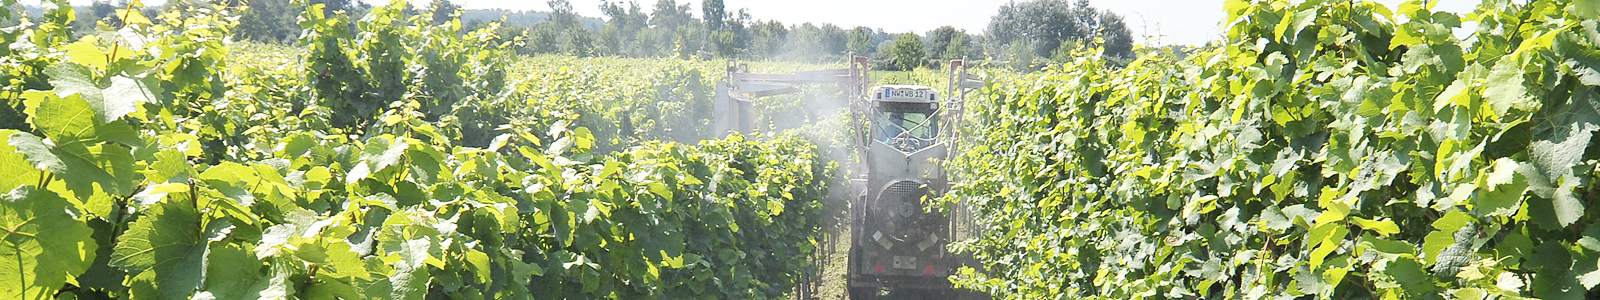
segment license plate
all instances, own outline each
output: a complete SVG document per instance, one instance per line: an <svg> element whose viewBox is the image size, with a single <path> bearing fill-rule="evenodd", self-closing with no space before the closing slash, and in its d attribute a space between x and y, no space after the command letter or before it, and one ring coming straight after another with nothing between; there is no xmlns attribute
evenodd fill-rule
<svg viewBox="0 0 1600 300"><path fill-rule="evenodd" d="M928 98L929 92L928 90L895 89L888 90L889 98L907 98L924 99Z"/></svg>
<svg viewBox="0 0 1600 300"><path fill-rule="evenodd" d="M917 269L917 257L905 256L894 256L893 261L893 267L896 269Z"/></svg>

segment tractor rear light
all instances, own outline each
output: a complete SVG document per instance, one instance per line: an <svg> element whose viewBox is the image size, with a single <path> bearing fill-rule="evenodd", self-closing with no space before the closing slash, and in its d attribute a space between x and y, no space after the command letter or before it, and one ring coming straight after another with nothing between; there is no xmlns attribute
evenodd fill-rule
<svg viewBox="0 0 1600 300"><path fill-rule="evenodd" d="M930 262L923 270L923 275L935 275L936 271L934 267Z"/></svg>
<svg viewBox="0 0 1600 300"><path fill-rule="evenodd" d="M873 269L874 273L885 273L886 271L885 267L884 266L881 262L877 262L874 267Z"/></svg>

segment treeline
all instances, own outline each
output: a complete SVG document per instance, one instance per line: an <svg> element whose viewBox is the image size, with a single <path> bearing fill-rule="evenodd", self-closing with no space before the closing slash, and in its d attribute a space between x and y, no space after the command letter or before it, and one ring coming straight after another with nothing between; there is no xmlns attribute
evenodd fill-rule
<svg viewBox="0 0 1600 300"><path fill-rule="evenodd" d="M1094 8L1085 0L1070 3L1066 0L1038 0L1008 4L1001 7L983 34L945 26L921 33L912 32L896 33L862 26L850 27L827 23L786 24L779 21L758 19L745 9L729 10L722 0L705 0L697 13L690 4L673 0L661 0L647 7L637 2L605 1L600 6L606 21L597 31L574 22L579 18L568 0L550 0L551 19L529 27L503 26L501 36L521 39L517 51L526 54L565 54L577 56L674 57L718 57L813 62L838 61L851 54L869 56L882 68L900 70L911 69L944 60L974 58L1011 62L1018 67L1032 66L1044 61L1064 59L1071 49L1082 46L1104 47L1106 56L1126 59L1133 56L1131 35L1120 15Z"/></svg>
<svg viewBox="0 0 1600 300"><path fill-rule="evenodd" d="M985 59L1024 70L1070 59L1071 50L1082 47L1103 48L1102 54L1120 61L1133 57L1133 37L1120 15L1092 7L1087 0L1036 0L1010 3L999 7L984 32L969 32L949 25L925 32L892 32L861 26L854 27L825 23L786 24L779 21L758 19L745 9L729 10L722 0L705 0L696 10L693 4L676 0L659 0L650 5L632 1L603 1L600 6L604 19L579 16L568 0L548 0L550 11L464 10L448 0L437 0L422 6L407 5L406 16L432 15L437 25L459 17L466 32L500 22L497 35L522 55L561 54L582 57L609 56L644 58L669 57L729 58L805 62L836 62L851 54L869 56L883 69L904 70L960 58ZM323 4L327 11L344 11L354 18L365 15L372 7L357 0L211 0L235 7L245 8L234 32L238 39L272 43L291 43L302 31L295 19L306 5ZM127 5L98 0L85 9L77 10L76 32L90 32L98 22L116 25L116 10ZM144 15L156 15L160 8L147 8ZM189 2L174 1L172 6L185 6Z"/></svg>

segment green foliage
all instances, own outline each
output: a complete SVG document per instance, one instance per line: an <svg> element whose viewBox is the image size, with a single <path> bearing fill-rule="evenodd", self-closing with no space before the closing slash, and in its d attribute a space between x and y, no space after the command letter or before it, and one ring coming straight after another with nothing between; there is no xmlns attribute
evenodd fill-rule
<svg viewBox="0 0 1600 300"><path fill-rule="evenodd" d="M285 44L292 43L300 33L295 17L301 15L300 6L294 5L291 0L251 0L243 4L248 5L240 17L239 24L234 30L239 39L270 43L278 43Z"/></svg>
<svg viewBox="0 0 1600 300"><path fill-rule="evenodd" d="M1072 42L1084 44L1093 43L1104 48L1099 54L1112 57L1132 58L1132 36L1121 16L1109 11L1098 10L1090 5L1089 0L1080 0L1074 3L1069 0L1031 0L1002 5L997 14L992 16L985 32L990 53L999 53L1022 45L1028 47L1033 56L1049 57L1055 51Z"/></svg>
<svg viewBox="0 0 1600 300"><path fill-rule="evenodd" d="M90 237L91 229L74 214L80 214L71 203L51 191L39 190L33 186L29 185L14 189L0 198L0 228L6 231L0 238L0 263L4 263L7 268L0 268L0 294L9 299L52 299L58 290L65 284L88 269L95 255L96 243Z"/></svg>
<svg viewBox="0 0 1600 300"><path fill-rule="evenodd" d="M1249 298L1505 298L1588 299L1597 296L1597 229L1595 132L1600 130L1596 50L1600 29L1588 1L1488 1L1468 16L1431 11L1428 2L1410 1L1393 8L1371 2L1307 1L1300 3L1227 1L1226 39L1220 48L1198 49L1185 60L1161 53L1142 57L1117 70L1093 54L1043 73L994 84L970 106L964 153L951 166L965 180L947 199L971 202L986 230L981 237L955 247L985 262L986 271L967 270L953 280L960 286L984 290L1006 299ZM1461 40L1452 33L1466 21L1479 24L1469 40Z"/></svg>
<svg viewBox="0 0 1600 300"><path fill-rule="evenodd" d="M897 38L893 44L888 50L887 56L889 59L888 64L894 70L904 71L913 70L924 65L925 61L928 57L928 52L920 37L913 33L906 33Z"/></svg>
<svg viewBox="0 0 1600 300"><path fill-rule="evenodd" d="M926 37L928 48L928 58L945 61L969 58L981 58L981 52L975 53L971 50L979 50L973 46L973 37L964 30L959 30L951 26L944 26L929 32Z"/></svg>
<svg viewBox="0 0 1600 300"><path fill-rule="evenodd" d="M511 84L506 97L481 105L477 109L508 111L510 115L523 116L503 123L546 141L550 126L558 123L589 128L596 137L596 152L605 153L655 140L688 143L717 138L711 130L713 88L726 72L726 61L686 61L667 59L587 58L543 55L512 60L507 70L507 77L534 79ZM768 97L757 100L760 124L773 124L778 128L794 128L793 123L773 119L803 115L796 110L821 110L825 108L802 106L815 99L800 97ZM766 73L784 73L842 66L766 62L749 64L753 71ZM807 97L827 97L826 91L809 91Z"/></svg>
<svg viewBox="0 0 1600 300"><path fill-rule="evenodd" d="M687 144L653 141L673 136L672 128L703 128L702 119L667 114L702 114L710 62L669 62L651 76L638 76L636 65L616 64L613 70L574 71L562 65L514 63L491 37L493 26L462 35L458 19L434 27L432 16L405 16L400 5L381 7L353 24L342 11L315 4L302 15L305 49L228 42L234 11L223 6L195 7L165 15L159 24L130 9L123 27L74 40L45 38L55 27L23 28L29 39L0 61L44 65L4 71L15 78L44 81L11 84L1 95L18 108L23 130L0 130L0 189L0 265L0 299L482 299L780 299L796 286L794 274L811 267L821 228L832 219L822 208L836 169L813 144L791 135L762 135L702 141L699 134L685 134ZM617 119L633 120L633 111L656 111L662 115L639 117L637 130L597 132L588 127L615 129ZM507 72L547 75L507 83ZM588 94L603 79L628 83Z"/></svg>

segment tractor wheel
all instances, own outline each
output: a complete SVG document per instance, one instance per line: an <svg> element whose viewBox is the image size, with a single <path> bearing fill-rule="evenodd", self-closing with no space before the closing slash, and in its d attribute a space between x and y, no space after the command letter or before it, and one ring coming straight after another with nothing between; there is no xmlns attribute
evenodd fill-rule
<svg viewBox="0 0 1600 300"><path fill-rule="evenodd" d="M953 292L955 296L950 299L965 300L992 300L992 296L985 293L976 291L968 290L964 290L958 289Z"/></svg>
<svg viewBox="0 0 1600 300"><path fill-rule="evenodd" d="M881 290L879 288L861 287L850 287L848 290L850 300L884 300L889 298L880 295Z"/></svg>

